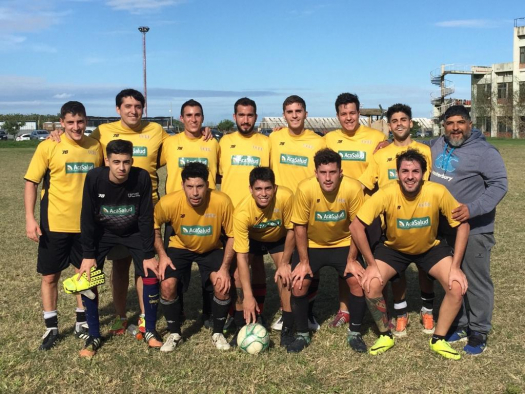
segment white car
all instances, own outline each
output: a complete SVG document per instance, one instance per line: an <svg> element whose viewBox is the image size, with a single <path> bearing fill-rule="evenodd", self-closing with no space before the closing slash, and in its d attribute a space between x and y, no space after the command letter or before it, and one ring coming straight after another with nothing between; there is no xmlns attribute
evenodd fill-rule
<svg viewBox="0 0 525 394"><path fill-rule="evenodd" d="M15 139L15 141L29 141L30 139L30 135L29 133L25 133L25 134L18 135Z"/></svg>

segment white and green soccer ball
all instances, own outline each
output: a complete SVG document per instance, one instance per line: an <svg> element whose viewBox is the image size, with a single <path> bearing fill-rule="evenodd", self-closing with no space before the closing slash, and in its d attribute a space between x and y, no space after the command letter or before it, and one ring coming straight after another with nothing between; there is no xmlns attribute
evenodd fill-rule
<svg viewBox="0 0 525 394"><path fill-rule="evenodd" d="M250 354L257 354L265 350L269 347L270 341L269 334L265 327L260 324L257 323L253 324L249 324L242 327L238 334L237 338L237 342L238 346L241 350Z"/></svg>

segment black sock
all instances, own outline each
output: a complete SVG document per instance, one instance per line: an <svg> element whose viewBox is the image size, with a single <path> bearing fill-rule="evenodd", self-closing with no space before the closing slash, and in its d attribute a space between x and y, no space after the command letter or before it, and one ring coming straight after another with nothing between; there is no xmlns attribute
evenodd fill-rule
<svg viewBox="0 0 525 394"><path fill-rule="evenodd" d="M184 287L181 281L179 281L177 285L177 295L180 305L180 313L183 314L184 312L184 296L183 287Z"/></svg>
<svg viewBox="0 0 525 394"><path fill-rule="evenodd" d="M304 333L309 332L308 327L308 295L297 297L292 294L291 297L291 304L293 317L297 333Z"/></svg>
<svg viewBox="0 0 525 394"><path fill-rule="evenodd" d="M231 302L231 299L224 300L220 300L214 296L212 305L213 325L213 333L222 333Z"/></svg>
<svg viewBox="0 0 525 394"><path fill-rule="evenodd" d="M429 310L432 310L433 308L433 304L435 296L435 294L434 292L430 293L421 292L421 294L422 306Z"/></svg>
<svg viewBox="0 0 525 394"><path fill-rule="evenodd" d="M81 323L86 322L86 315L85 310L79 311L77 309L76 314L76 321L77 323Z"/></svg>
<svg viewBox="0 0 525 394"><path fill-rule="evenodd" d="M234 319L237 331L238 330L240 330L245 324L246 326L246 322L244 318L244 314L243 311L235 311L234 314Z"/></svg>
<svg viewBox="0 0 525 394"><path fill-rule="evenodd" d="M361 325L367 308L365 296L356 296L351 293L350 296L349 313L350 311L350 330L354 332L361 332Z"/></svg>
<svg viewBox="0 0 525 394"><path fill-rule="evenodd" d="M313 310L315 304L315 300L318 294L318 292L320 280L319 278L314 276L311 281L307 294L309 303L308 308L308 316L311 320L314 317Z"/></svg>
<svg viewBox="0 0 525 394"><path fill-rule="evenodd" d="M283 325L282 327L283 331L286 327L287 328L291 330L293 329L294 318L293 317L293 313L291 312L282 311L282 315Z"/></svg>
<svg viewBox="0 0 525 394"><path fill-rule="evenodd" d="M54 316L46 319L44 319L45 324L46 328L57 328L58 326L58 316L55 314Z"/></svg>
<svg viewBox="0 0 525 394"><path fill-rule="evenodd" d="M167 323L169 332L172 333L176 333L181 334L180 313L181 309L181 305L178 296L176 299L171 301L165 300L161 298L160 302L162 306L162 310Z"/></svg>
<svg viewBox="0 0 525 394"><path fill-rule="evenodd" d="M433 334L431 341L432 344L434 344L438 341L443 339L444 341L445 337L446 336L444 336Z"/></svg>
<svg viewBox="0 0 525 394"><path fill-rule="evenodd" d="M202 314L204 315L211 316L212 312L212 308L213 292L208 290L204 287L202 289L202 301L203 299Z"/></svg>

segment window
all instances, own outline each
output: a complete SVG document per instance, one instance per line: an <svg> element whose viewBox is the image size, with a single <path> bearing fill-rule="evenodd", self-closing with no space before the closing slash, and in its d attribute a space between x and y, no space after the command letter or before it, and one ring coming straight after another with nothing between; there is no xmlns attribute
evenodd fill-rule
<svg viewBox="0 0 525 394"><path fill-rule="evenodd" d="M502 116L497 118L498 124L498 133L512 133L512 118L510 117L506 117Z"/></svg>
<svg viewBox="0 0 525 394"><path fill-rule="evenodd" d="M508 98L509 88L509 83L498 83L498 99L506 99Z"/></svg>
<svg viewBox="0 0 525 394"><path fill-rule="evenodd" d="M520 59L519 63L521 64L525 64L525 47L520 47Z"/></svg>

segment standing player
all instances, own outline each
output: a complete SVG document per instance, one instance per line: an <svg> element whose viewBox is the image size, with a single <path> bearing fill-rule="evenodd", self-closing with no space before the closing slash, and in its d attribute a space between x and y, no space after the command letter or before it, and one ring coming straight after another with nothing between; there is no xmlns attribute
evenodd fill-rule
<svg viewBox="0 0 525 394"><path fill-rule="evenodd" d="M276 186L274 173L269 167L257 167L251 171L249 177L250 191L251 195L245 197L234 210L234 250L237 254L237 263L240 280L236 285L244 311L236 311L235 316L236 325L238 330L246 323L256 322L256 316L261 312L256 300L250 281L250 271L249 267L256 256L264 256L269 252L276 267L275 280L278 284L283 312L283 324L281 334L281 346L285 347L293 341L292 329L293 325L293 319L290 303L290 294L291 278L290 261L295 245L293 226L290 220L292 213L293 194L290 189L283 186ZM231 342L236 346L236 334Z"/></svg>
<svg viewBox="0 0 525 394"><path fill-rule="evenodd" d="M353 240L365 258L368 265L361 281L370 311L380 332L380 337L370 349L370 354L375 355L382 353L394 346L394 340L389 327L385 300L382 294L385 283L396 274L401 274L413 262L438 280L446 292L439 313L439 319L429 346L432 350L446 358L459 359L460 355L445 340L445 336L461 305L463 295L467 288L467 280L460 267L468 236L469 226L466 222L460 223L452 218L452 211L460 205L442 185L422 180L428 166L424 156L416 150L408 150L397 156L396 163L399 180L383 187L365 202L357 215L358 220L353 221L350 227ZM369 225L381 214L385 215L386 231L386 241L378 243L372 255L365 233L365 226ZM440 213L447 218L451 226L458 228L454 256L448 244L439 242L437 235Z"/></svg>
<svg viewBox="0 0 525 394"><path fill-rule="evenodd" d="M181 279L185 278L194 260L198 264L203 287L213 288L214 294L212 306L213 324L212 342L217 349L228 350L230 346L222 333L231 302L229 294L230 284L230 267L233 256L233 234L232 225L233 207L227 194L208 188L209 171L203 163L191 162L184 167L182 174L183 190L164 195L155 208L155 245L159 258L159 273L161 281L161 303L170 333L161 349L164 353L173 351L182 340L181 333L180 310L181 306L177 292ZM170 237L169 247L165 251L159 227L165 223L171 223L175 233ZM222 232L228 237L224 250L220 238Z"/></svg>
<svg viewBox="0 0 525 394"><path fill-rule="evenodd" d="M397 155L404 152L408 149L414 149L423 154L429 168L423 176L423 180L428 180L431 166L431 152L428 146L412 140L410 134L412 126L412 112L409 106L402 104L396 104L388 108L386 113L389 127L393 135L393 143L375 153L364 173L359 177L359 181L369 190L374 190L377 186L382 187L391 182L397 180L396 159ZM391 281L394 298L394 307L396 314L396 327L393 334L400 337L406 336L406 328L408 324L408 312L406 298L406 275L399 276L395 275L395 280ZM422 268L418 268L422 305L420 316L424 332L430 334L434 332L433 304L434 298L433 283Z"/></svg>
<svg viewBox="0 0 525 394"><path fill-rule="evenodd" d="M98 142L84 135L86 124L86 110L80 102L70 101L61 106L60 121L65 131L63 140L57 144L50 140L44 141L38 145L25 176L24 202L26 215L26 235L32 240L39 243L38 253L37 270L42 276L41 291L46 330L39 350L48 350L54 346L59 337L57 310L58 291L57 287L61 272L71 264L78 270L81 264L82 252L80 240L80 217L82 196L81 191L83 187L86 175L89 170L102 164L102 153ZM75 334L83 339L87 335L85 328L86 317L79 295L77 301ZM38 184L43 180L40 209L40 227L34 216Z"/></svg>
<svg viewBox="0 0 525 394"><path fill-rule="evenodd" d="M342 159L342 168L344 175L357 179L363 174L372 159L373 153L379 143L385 140L385 136L382 132L360 124L360 102L357 95L349 93L342 93L337 98L335 102L336 114L342 128L325 134L326 146L340 154ZM340 304L339 309L334 319L330 325L334 327L342 326L348 323L350 319L347 302L349 298L348 287L343 279L339 279L339 300Z"/></svg>
<svg viewBox="0 0 525 394"><path fill-rule="evenodd" d="M150 175L141 168L133 167L133 146L131 142L122 140L115 140L108 143L106 150L105 166L89 172L84 187L81 222L83 258L78 276L85 272L89 280L92 266L102 270L106 256L116 245L124 245L131 254L135 264L135 272L143 278L143 302L145 306L146 331L144 338L150 348L160 348L163 344L156 330L156 320L159 295L158 274L158 266L154 251L153 207L151 195L152 191ZM89 334L84 348L80 353L81 357L93 357L101 344L99 322L98 295L94 300L82 295L82 299L86 308L89 330Z"/></svg>
<svg viewBox="0 0 525 394"><path fill-rule="evenodd" d="M288 352L301 352L310 342L307 320L308 306L307 294L313 275L324 266L330 266L337 270L340 277L345 279L350 289L350 323L347 340L353 351L366 352L366 345L361 336L361 325L366 309L365 299L358 278L364 270L356 260L357 250L351 243L349 226L355 217L363 202L364 197L361 185L357 180L342 175L340 155L326 147L315 154L315 176L301 182L295 194L292 219L299 258L299 261L293 261L293 283L291 303L296 329L296 339L286 347Z"/></svg>
<svg viewBox="0 0 525 394"><path fill-rule="evenodd" d="M480 354L485 350L488 334L490 330L494 303L494 288L490 273L490 252L496 241L493 234L496 207L505 195L508 189L507 175L504 163L498 151L484 139L480 130L472 130L472 123L467 109L463 106L453 106L446 111L444 117L445 134L436 140L431 148L434 161L431 178L432 180L445 186L462 205L452 212L455 220L468 220L471 229L462 266L469 282L466 299L455 323L456 330L447 337L449 342L464 340L468 337L468 344L463 348L468 354ZM448 242L453 245L453 233L445 229Z"/></svg>

